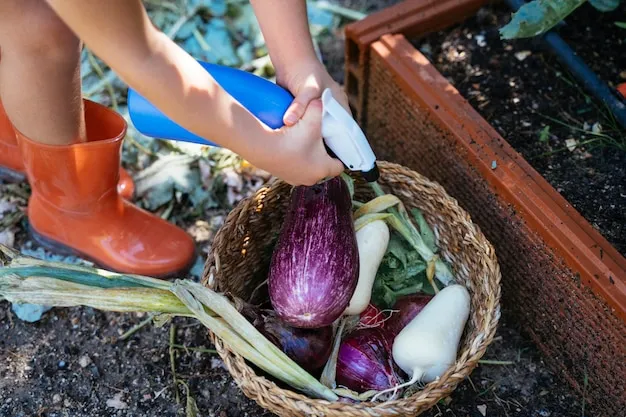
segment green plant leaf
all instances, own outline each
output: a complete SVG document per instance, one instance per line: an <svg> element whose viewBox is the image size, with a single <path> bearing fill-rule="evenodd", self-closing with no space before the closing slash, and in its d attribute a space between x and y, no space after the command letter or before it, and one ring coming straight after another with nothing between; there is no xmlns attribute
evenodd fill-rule
<svg viewBox="0 0 626 417"><path fill-rule="evenodd" d="M593 7L602 12L607 12L614 11L619 5L621 0L589 0L589 2Z"/></svg>
<svg viewBox="0 0 626 417"><path fill-rule="evenodd" d="M513 13L511 21L499 30L502 39L506 39L525 38L537 36L548 31L585 2L587 0L533 0L519 8L517 12Z"/></svg>
<svg viewBox="0 0 626 417"><path fill-rule="evenodd" d="M551 126L547 125L540 131L539 136L539 141L543 143L549 142L548 141L550 137L550 127Z"/></svg>
<svg viewBox="0 0 626 417"><path fill-rule="evenodd" d="M423 290L425 286L430 286L426 277L426 264L421 257L407 242L404 238L394 231L392 232L386 253L379 267L372 290L372 303L380 308L390 308L395 304L397 297L418 292Z"/></svg>
<svg viewBox="0 0 626 417"><path fill-rule="evenodd" d="M411 213L415 219L418 225L419 232L424 242L430 249L434 253L436 253L438 249L435 242L435 237L434 233L426 221L421 211L415 208L411 210Z"/></svg>
<svg viewBox="0 0 626 417"><path fill-rule="evenodd" d="M618 21L617 20L614 24L620 28L625 29L626 29L626 22Z"/></svg>

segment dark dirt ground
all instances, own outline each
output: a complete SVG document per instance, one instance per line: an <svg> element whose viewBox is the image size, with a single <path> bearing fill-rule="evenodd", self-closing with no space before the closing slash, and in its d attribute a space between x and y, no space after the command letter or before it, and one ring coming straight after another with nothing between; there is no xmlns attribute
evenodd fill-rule
<svg viewBox="0 0 626 417"><path fill-rule="evenodd" d="M622 254L626 256L626 131L617 124L608 110L591 98L549 51L543 52L538 41L526 39L501 41L497 30L509 21L510 11L504 4L483 8L476 16L452 28L413 42L455 86L459 91L496 130ZM606 82L613 88L619 83L626 81L626 31L615 26L614 22L626 17L626 3L622 2L616 12L602 13L585 3L566 19L567 25L560 30L561 35L584 61ZM588 132L597 122L601 127L601 133L612 138L600 138ZM574 140L579 144L574 151L568 150L567 140Z"/></svg>
<svg viewBox="0 0 626 417"><path fill-rule="evenodd" d="M170 325L160 328L146 326L125 341L118 341L119 336L145 318L139 315L106 313L88 308L52 309L37 323L26 323L16 319L7 302L0 302L0 417L38 416L42 417L161 416L184 416L185 390L181 385L178 390L181 402L177 404L170 358ZM583 404L580 396L572 392L547 369L539 352L503 305L503 317L494 342L483 359L513 362L507 365L480 365L454 393L425 415L429 417L450 416L472 416L574 417L582 415ZM177 378L187 383L200 411L200 416L269 416L240 392L230 377L216 354L175 348L174 365ZM191 320L179 318L173 321L176 346L212 349L203 327ZM321 43L323 56L331 72L339 81L343 81L343 38L335 37ZM206 250L219 221L178 225L191 228L201 250ZM350 7L368 4L370 11L397 1L342 0L337 2ZM26 238L22 232L16 239L22 241Z"/></svg>

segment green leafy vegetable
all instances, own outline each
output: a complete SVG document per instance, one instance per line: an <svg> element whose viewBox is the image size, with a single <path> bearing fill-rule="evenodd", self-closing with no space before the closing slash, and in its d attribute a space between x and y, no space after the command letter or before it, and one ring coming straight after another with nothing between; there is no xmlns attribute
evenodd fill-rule
<svg viewBox="0 0 626 417"><path fill-rule="evenodd" d="M585 2L587 0L533 0L519 8L512 16L512 20L506 25L500 29L500 34L502 39L509 39L533 37L544 33L548 31Z"/></svg>
<svg viewBox="0 0 626 417"><path fill-rule="evenodd" d="M340 174L342 179L343 179L348 187L351 198L354 198L355 187L353 178L346 174L347 173L343 173L341 174Z"/></svg>
<svg viewBox="0 0 626 417"><path fill-rule="evenodd" d="M419 292L434 294L434 290L427 278L426 274L427 264L405 239L396 232L392 232L386 253L382 261L372 288L372 303L382 309L392 308L398 297Z"/></svg>
<svg viewBox="0 0 626 417"><path fill-rule="evenodd" d="M411 213L415 219L417 223L421 237L426 246L430 248L433 253L437 253L437 247L435 243L435 237L433 232L428 224L425 219L421 211L415 208L411 210Z"/></svg>

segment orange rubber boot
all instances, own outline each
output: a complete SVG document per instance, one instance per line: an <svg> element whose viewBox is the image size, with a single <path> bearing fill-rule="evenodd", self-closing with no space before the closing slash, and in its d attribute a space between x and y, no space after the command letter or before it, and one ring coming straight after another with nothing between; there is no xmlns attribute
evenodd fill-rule
<svg viewBox="0 0 626 417"><path fill-rule="evenodd" d="M1 100L0 103L0 178L12 182L22 182L25 178L25 171L21 160L21 156L17 141L15 132L11 123L6 115Z"/></svg>
<svg viewBox="0 0 626 417"><path fill-rule="evenodd" d="M127 128L126 121L114 111L92 101L85 100L85 111L87 134L87 142L64 146L44 145L31 140L17 131L17 138L32 190L28 206L28 214L31 235L34 241L47 248L83 257L92 261L103 268L124 273L133 273L163 278L183 273L191 267L195 259L194 240L186 233L172 224L137 207L122 198L118 193L119 168L122 142Z"/></svg>
<svg viewBox="0 0 626 417"><path fill-rule="evenodd" d="M15 129L5 113L1 100L0 102L0 178L12 182L21 182L26 179L25 172L19 148L17 144ZM127 171L120 167L120 179L118 183L118 190L121 196L129 200L133 198L135 189L134 181Z"/></svg>

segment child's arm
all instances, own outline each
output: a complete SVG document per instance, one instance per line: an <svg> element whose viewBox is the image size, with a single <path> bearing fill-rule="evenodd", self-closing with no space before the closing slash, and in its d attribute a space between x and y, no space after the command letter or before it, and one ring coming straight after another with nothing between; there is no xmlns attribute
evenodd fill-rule
<svg viewBox="0 0 626 417"><path fill-rule="evenodd" d="M285 114L284 121L287 125L292 125L303 115L308 104L312 100L320 97L322 92L326 88L331 88L334 97L350 112L347 96L342 88L334 81L316 55L312 42L307 15L306 4L305 0L250 0L256 15L269 51L271 59L277 73L277 83L288 89L295 97L292 105Z"/></svg>
<svg viewBox="0 0 626 417"><path fill-rule="evenodd" d="M316 105L296 126L275 131L268 128L244 108L219 86L211 76L188 54L161 32L153 26L140 0L47 0L58 15L85 43L94 53L104 61L127 83L163 112L182 126L202 137L207 137L239 154L256 166L266 170L292 184L311 184L325 177L339 174L342 170L341 163L329 157L323 145L320 133L320 105Z"/></svg>

